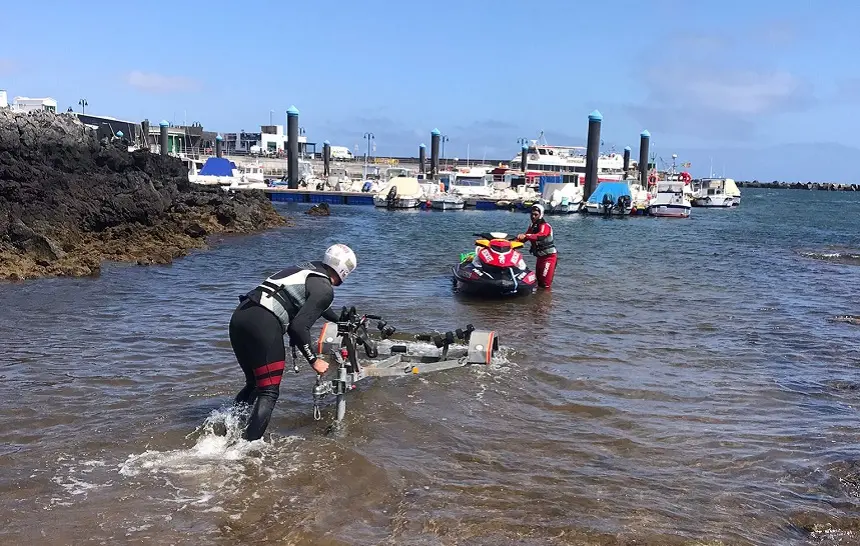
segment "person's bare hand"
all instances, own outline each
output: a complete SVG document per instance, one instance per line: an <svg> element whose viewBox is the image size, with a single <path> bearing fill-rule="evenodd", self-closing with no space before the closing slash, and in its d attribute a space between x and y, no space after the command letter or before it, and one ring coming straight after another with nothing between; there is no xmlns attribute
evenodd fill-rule
<svg viewBox="0 0 860 546"><path fill-rule="evenodd" d="M317 373L321 375L325 373L328 369L329 365L324 359L318 358L313 362L312 367Z"/></svg>

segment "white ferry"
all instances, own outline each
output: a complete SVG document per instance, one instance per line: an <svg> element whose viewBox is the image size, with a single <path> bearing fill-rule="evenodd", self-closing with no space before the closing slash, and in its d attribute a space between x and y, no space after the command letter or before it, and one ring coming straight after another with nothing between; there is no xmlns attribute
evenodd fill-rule
<svg viewBox="0 0 860 546"><path fill-rule="evenodd" d="M531 171L536 171L585 174L586 164L586 147L558 146L541 143L537 140L532 140L526 150L527 157L526 168ZM623 154L611 152L607 154L601 154L598 159L598 176L600 180L624 180L623 163ZM511 160L511 169L522 170L522 151ZM636 163L631 160L630 168L635 167Z"/></svg>

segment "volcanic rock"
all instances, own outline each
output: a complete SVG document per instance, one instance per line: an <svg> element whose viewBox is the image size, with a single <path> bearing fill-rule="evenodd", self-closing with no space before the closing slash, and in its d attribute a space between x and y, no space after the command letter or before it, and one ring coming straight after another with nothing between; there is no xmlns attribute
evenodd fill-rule
<svg viewBox="0 0 860 546"><path fill-rule="evenodd" d="M185 165L180 159L153 154L146 150L128 151L127 145L119 141L98 140L96 132L83 125L74 115L47 112L19 113L0 108L0 278L19 279L48 276L81 276L98 274L102 262L106 260L141 263L167 263L195 248L205 248L207 235L250 233L288 224L288 220L276 212L261 190L226 192L217 186L203 186L189 182Z"/></svg>

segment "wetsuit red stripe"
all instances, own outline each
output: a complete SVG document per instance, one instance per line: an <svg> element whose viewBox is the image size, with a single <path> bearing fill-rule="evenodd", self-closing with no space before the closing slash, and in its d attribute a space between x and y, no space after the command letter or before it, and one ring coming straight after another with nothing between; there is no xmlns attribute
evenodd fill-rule
<svg viewBox="0 0 860 546"><path fill-rule="evenodd" d="M276 385L280 384L282 374L285 367L285 361L278 361L261 366L254 369L254 373L256 380L256 387L262 387Z"/></svg>

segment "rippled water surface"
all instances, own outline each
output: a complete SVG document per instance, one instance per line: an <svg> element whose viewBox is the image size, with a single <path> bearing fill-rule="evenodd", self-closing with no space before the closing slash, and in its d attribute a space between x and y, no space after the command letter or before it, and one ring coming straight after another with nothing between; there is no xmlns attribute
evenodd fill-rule
<svg viewBox="0 0 860 546"><path fill-rule="evenodd" d="M860 450L857 407L860 402L860 326L828 320L835 315L860 315L860 194L747 189L739 210L694 210L690 220L552 218L561 255L553 291L513 302L465 301L453 294L448 269L477 230L523 231L526 215L499 211L386 211L365 207L334 207L331 218L304 217L305 205L278 205L299 225L254 236L228 239L168 266L108 265L98 279L48 279L0 286L0 542L7 544L258 544L860 544ZM243 381L228 342L227 325L238 296L279 267L316 256L333 241L347 242L358 252L359 269L336 293L336 302L383 315L402 331L448 330L469 324L498 331L504 349L494 365L399 379L373 380L350 395L346 431L333 437L312 419L310 369L286 374L268 438L257 443L237 442L237 416L227 407ZM227 422L227 437L211 433L215 422Z"/></svg>

